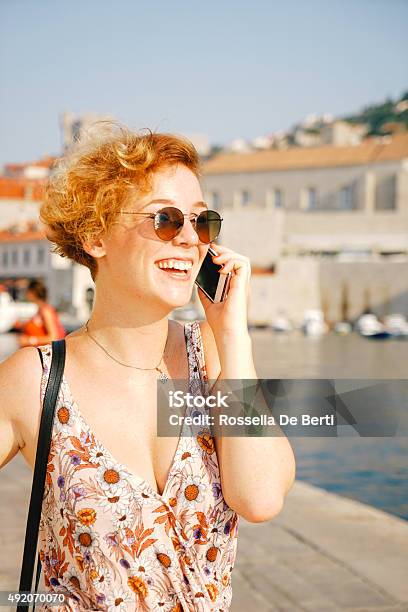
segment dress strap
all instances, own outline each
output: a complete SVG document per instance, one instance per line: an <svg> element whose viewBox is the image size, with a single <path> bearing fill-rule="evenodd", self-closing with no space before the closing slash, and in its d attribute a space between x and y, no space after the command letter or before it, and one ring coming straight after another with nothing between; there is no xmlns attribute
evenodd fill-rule
<svg viewBox="0 0 408 612"><path fill-rule="evenodd" d="M192 325L192 333L193 343L196 349L196 353L199 370L202 378L206 383L208 380L207 371L205 361L204 349L201 332L199 321L194 321Z"/></svg>
<svg viewBox="0 0 408 612"><path fill-rule="evenodd" d="M204 354L203 344L201 335L200 326L198 321L184 323L184 329L187 349L189 370L189 379L193 394L195 393L205 395L207 391L207 384L208 380Z"/></svg>
<svg viewBox="0 0 408 612"><path fill-rule="evenodd" d="M39 351L40 361L41 359L42 368L44 368L44 362L41 349L38 347L37 346L38 353Z"/></svg>
<svg viewBox="0 0 408 612"><path fill-rule="evenodd" d="M41 402L43 402L46 388L48 380L51 363L52 355L52 343L42 345L38 346L37 349L40 355L43 370L41 380Z"/></svg>

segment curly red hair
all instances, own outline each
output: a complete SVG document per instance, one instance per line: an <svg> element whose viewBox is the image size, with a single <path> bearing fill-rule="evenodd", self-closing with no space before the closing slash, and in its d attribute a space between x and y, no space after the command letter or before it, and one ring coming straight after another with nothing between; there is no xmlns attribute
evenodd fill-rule
<svg viewBox="0 0 408 612"><path fill-rule="evenodd" d="M157 170L182 163L200 179L200 162L198 154L192 143L184 137L163 133L154 133L149 130L144 133L137 133L116 122L98 122L88 132L85 138L72 146L56 164L45 188L45 197L40 209L40 218L45 227L46 236L55 246L52 251L88 267L94 281L97 273L97 262L83 248L84 242L109 230L131 193L146 194L151 190L153 175Z"/></svg>

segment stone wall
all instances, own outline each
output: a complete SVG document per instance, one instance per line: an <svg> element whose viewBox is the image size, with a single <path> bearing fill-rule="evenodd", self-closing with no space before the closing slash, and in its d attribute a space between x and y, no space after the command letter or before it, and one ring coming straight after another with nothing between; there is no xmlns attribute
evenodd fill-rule
<svg viewBox="0 0 408 612"><path fill-rule="evenodd" d="M309 257L288 257L280 259L274 275L252 275L249 314L250 323L272 322L278 315L283 313L298 324L302 321L305 310L318 308L323 310L328 321L332 323L342 320L345 314L352 321L368 307L379 317L396 312L408 315L408 258L392 261L380 259L376 261L339 261Z"/></svg>

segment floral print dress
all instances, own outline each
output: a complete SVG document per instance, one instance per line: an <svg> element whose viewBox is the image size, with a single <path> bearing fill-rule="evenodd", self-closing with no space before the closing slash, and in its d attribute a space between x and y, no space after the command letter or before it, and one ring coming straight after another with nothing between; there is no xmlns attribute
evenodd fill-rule
<svg viewBox="0 0 408 612"><path fill-rule="evenodd" d="M204 428L180 436L172 466L162 495L116 460L97 438L84 419L63 376L56 408L46 478L39 534L39 551L47 590L66 594L66 604L56 606L43 605L37 609L57 612L87 610L122 611L160 611L164 612L203 611L225 612L229 610L232 596L231 577L236 555L239 517L223 500L215 444L209 430ZM195 395L208 393L208 382L199 323L195 321L183 324L189 365L189 392ZM51 343L38 347L44 363L40 397L43 402L51 363L52 347ZM207 413L208 407L187 409L185 414Z"/></svg>

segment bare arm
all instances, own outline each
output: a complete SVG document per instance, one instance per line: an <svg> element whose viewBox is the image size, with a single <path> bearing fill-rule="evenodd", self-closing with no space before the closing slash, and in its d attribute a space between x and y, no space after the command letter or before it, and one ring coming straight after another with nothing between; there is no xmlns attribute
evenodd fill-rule
<svg viewBox="0 0 408 612"><path fill-rule="evenodd" d="M25 445L25 437L36 430L39 413L39 388L41 376L41 365L37 350L33 347L26 347L16 351L0 364L0 468L6 465Z"/></svg>
<svg viewBox="0 0 408 612"><path fill-rule="evenodd" d="M260 522L269 520L278 514L282 508L284 497L291 487L295 477L295 458L288 440L272 421L273 431L267 432L274 435L256 437L250 436L227 436L226 425L217 419L221 411L216 407L210 407L216 450L220 468L222 488L225 500L236 512L251 522ZM208 341L209 361L219 361L220 369L209 376L211 383L215 378L215 383L211 388L212 394L216 388L222 391L228 387L228 381L239 380L250 380L252 386L258 387L258 378L253 361L252 342L248 330L248 308L249 304L251 268L249 258L223 245L211 243L218 254L213 256L213 263L222 266L219 270L220 274L231 274L228 295L222 302L213 303L199 287L198 295L205 311L206 323L202 325ZM237 417L245 405L236 400L231 407ZM267 406L259 406L257 397L255 411L258 406L263 412ZM207 323L210 329L206 330Z"/></svg>
<svg viewBox="0 0 408 612"><path fill-rule="evenodd" d="M295 478L295 461L292 448L284 434L266 437L236 437L215 435L215 445L219 464L224 498L228 504L246 519L252 522L260 522L270 520L281 511L284 498L291 488ZM253 363L251 341L248 336L247 342L218 349L211 329L207 321L201 321L200 326L202 333L209 381L224 379L249 379L254 380L258 378ZM222 360L224 367L223 371L220 361L220 350L223 351Z"/></svg>

